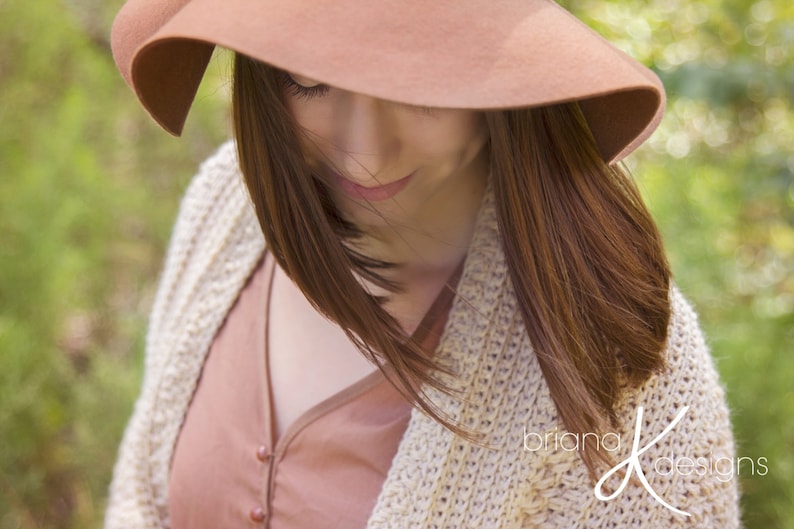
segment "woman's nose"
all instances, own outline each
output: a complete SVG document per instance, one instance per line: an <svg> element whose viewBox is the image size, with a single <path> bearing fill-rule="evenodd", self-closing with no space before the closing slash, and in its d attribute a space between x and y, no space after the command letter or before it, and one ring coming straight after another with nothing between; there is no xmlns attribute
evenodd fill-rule
<svg viewBox="0 0 794 529"><path fill-rule="evenodd" d="M377 184L379 179L397 149L397 139L390 111L390 102L360 94L349 93L340 107L336 143L342 152L342 169L347 177L362 185L370 187Z"/></svg>

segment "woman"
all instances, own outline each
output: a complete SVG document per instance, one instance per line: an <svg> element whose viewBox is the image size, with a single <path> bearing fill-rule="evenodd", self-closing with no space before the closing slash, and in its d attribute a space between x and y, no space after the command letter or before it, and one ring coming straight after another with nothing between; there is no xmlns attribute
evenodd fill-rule
<svg viewBox="0 0 794 529"><path fill-rule="evenodd" d="M725 398L692 311L671 284L660 237L631 180L616 163L649 137L663 114L664 92L657 78L548 0L401 2L217 0L128 1L114 24L113 50L121 71L154 118L171 133L179 133L214 44L236 50L233 102L236 145L226 145L200 170L182 205L150 324L145 380L115 468L106 527L220 527L243 524L285 527L737 527L736 483L723 472L734 456Z"/></svg>

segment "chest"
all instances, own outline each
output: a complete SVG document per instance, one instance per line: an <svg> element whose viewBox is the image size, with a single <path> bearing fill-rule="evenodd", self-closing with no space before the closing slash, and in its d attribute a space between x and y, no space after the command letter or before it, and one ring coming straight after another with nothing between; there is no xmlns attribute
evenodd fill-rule
<svg viewBox="0 0 794 529"><path fill-rule="evenodd" d="M376 368L363 357L338 325L330 321L317 311L280 268L276 267L267 301L266 358L270 383L274 426L277 438L301 415L324 400L373 372Z"/></svg>

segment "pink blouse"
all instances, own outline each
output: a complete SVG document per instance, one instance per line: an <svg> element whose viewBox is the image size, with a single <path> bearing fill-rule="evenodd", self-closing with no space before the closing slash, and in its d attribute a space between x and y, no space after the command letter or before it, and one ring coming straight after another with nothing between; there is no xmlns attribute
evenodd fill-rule
<svg viewBox="0 0 794 529"><path fill-rule="evenodd" d="M275 440L267 354L267 317L269 294L276 262L268 255L251 277L213 342L176 446L169 487L169 512L171 529L210 529L238 527L267 527L278 529L362 528L366 525L409 419L411 407L378 370L314 406L288 427L280 439ZM426 345L437 343L452 297L451 289L444 288L420 327L431 329L424 341Z"/></svg>

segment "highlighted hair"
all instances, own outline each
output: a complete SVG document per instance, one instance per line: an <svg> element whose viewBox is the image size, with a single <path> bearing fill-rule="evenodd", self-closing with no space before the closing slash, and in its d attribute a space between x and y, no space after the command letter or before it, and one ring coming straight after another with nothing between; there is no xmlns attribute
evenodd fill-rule
<svg viewBox="0 0 794 529"><path fill-rule="evenodd" d="M485 112L490 134L490 162L502 245L525 327L565 429L582 436L587 432L602 432L616 421L616 407L625 387L639 385L664 367L663 351L670 314L668 294L670 274L658 231L630 176L621 168L604 163L576 102L547 107ZM323 185L313 178L301 152L296 125L285 105L278 70L238 54L235 59L233 114L240 164L270 252L317 309L340 325L365 356L378 365L397 388L418 407L456 433L474 439L478 434L462 428L435 406L421 388L426 384L450 392L437 375L446 371L402 331L396 321L381 307L381 300L368 294L356 278L357 274L393 291L400 288L379 277L378 271L394 265L370 259L343 242L361 234L339 214ZM600 461L609 464L609 455L588 445L580 454L592 477Z"/></svg>

